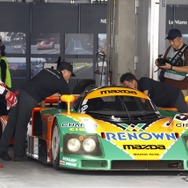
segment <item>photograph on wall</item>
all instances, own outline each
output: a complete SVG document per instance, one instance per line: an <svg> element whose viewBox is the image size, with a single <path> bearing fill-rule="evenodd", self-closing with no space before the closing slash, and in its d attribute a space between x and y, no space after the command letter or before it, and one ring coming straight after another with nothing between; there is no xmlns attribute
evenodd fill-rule
<svg viewBox="0 0 188 188"><path fill-rule="evenodd" d="M98 53L102 53L106 54L107 52L107 34L105 33L99 33L98 36Z"/></svg>
<svg viewBox="0 0 188 188"><path fill-rule="evenodd" d="M31 37L31 54L60 54L60 34L56 33L48 34L41 33L37 34L32 34Z"/></svg>
<svg viewBox="0 0 188 188"><path fill-rule="evenodd" d="M93 69L93 59L89 58L74 58L76 59L72 58L74 59L65 59L65 61L70 62L73 64L73 70L76 75L77 76L72 78L83 79L93 79L94 72Z"/></svg>
<svg viewBox="0 0 188 188"><path fill-rule="evenodd" d="M75 34L68 33L66 34L65 35L65 55L93 55L93 34Z"/></svg>
<svg viewBox="0 0 188 188"><path fill-rule="evenodd" d="M26 69L26 58L24 57L7 57L8 63L9 63L9 67L11 75L11 77L16 79L19 78L26 78L27 74Z"/></svg>
<svg viewBox="0 0 188 188"><path fill-rule="evenodd" d="M52 68L56 69L57 65L57 63L56 63L58 59L59 58L44 57L45 58L37 57L31 57L31 77L35 76L38 73L44 68Z"/></svg>
<svg viewBox="0 0 188 188"><path fill-rule="evenodd" d="M5 53L8 54L25 54L26 52L26 33L20 32L0 32L0 41L1 45L4 45L5 49Z"/></svg>

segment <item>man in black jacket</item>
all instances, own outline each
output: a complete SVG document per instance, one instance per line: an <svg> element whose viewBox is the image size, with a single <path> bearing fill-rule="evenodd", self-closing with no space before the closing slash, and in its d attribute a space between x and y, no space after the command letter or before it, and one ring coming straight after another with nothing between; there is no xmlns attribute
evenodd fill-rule
<svg viewBox="0 0 188 188"><path fill-rule="evenodd" d="M142 77L141 79L137 80L135 76L131 73L128 73L130 72L124 74L120 77L120 81L125 87L129 87L137 89L141 91L148 96L149 96L156 106L161 107L173 107L177 108L179 112L188 112L188 108L186 103L184 99L184 96L181 90L175 87L165 83L162 83L146 77Z"/></svg>
<svg viewBox="0 0 188 188"><path fill-rule="evenodd" d="M13 145L14 156L13 161L20 161L24 160L25 152L25 146L27 130L27 126L31 116L32 110L37 105L47 97L52 95L56 93L64 94L68 94L70 93L67 81L72 77L70 76L75 76L73 72L73 67L70 63L66 62L59 62L57 66L57 70L53 69L44 69L41 71L34 77L26 82L18 91L19 94L17 95L18 101L15 107L11 109L9 116L7 125L2 135L0 146L0 158L8 161L12 160L8 153L8 147L11 139L14 135L14 147Z"/></svg>

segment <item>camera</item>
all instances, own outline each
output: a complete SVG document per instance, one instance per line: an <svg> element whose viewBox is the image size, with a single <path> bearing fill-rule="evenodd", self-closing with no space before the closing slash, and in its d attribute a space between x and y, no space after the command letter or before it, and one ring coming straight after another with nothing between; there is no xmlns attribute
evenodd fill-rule
<svg viewBox="0 0 188 188"><path fill-rule="evenodd" d="M158 66L165 66L166 63L170 63L171 65L171 63L172 62L167 59L165 59L161 57L163 55L159 55L157 61L158 59Z"/></svg>
<svg viewBox="0 0 188 188"><path fill-rule="evenodd" d="M166 62L166 60L161 57L160 57L156 60L158 60L158 66L164 66Z"/></svg>

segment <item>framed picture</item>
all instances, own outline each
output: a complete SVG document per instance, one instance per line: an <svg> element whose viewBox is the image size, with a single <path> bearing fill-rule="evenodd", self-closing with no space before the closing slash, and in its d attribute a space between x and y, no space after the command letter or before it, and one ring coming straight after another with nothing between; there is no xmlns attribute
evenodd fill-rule
<svg viewBox="0 0 188 188"><path fill-rule="evenodd" d="M16 79L17 78L26 78L27 74L26 69L26 58L24 57L7 57L8 63L9 63L9 67L11 75L11 77Z"/></svg>
<svg viewBox="0 0 188 188"><path fill-rule="evenodd" d="M65 55L93 55L93 34L72 34L67 33L69 34L65 34Z"/></svg>
<svg viewBox="0 0 188 188"><path fill-rule="evenodd" d="M76 75L77 76L72 78L80 79L93 79L94 75L93 59L89 58L68 58L64 60L73 64L73 70Z"/></svg>
<svg viewBox="0 0 188 188"><path fill-rule="evenodd" d="M5 50L6 54L25 54L26 52L26 33L20 32L0 32L0 37L2 41L2 43L5 47Z"/></svg>
<svg viewBox="0 0 188 188"><path fill-rule="evenodd" d="M31 39L31 54L60 54L60 34L55 33L49 34L40 33L38 34L32 34Z"/></svg>
<svg viewBox="0 0 188 188"><path fill-rule="evenodd" d="M40 57L31 57L31 77L35 76L38 73L43 69L46 68L52 68L52 67L56 69L56 65L55 65L58 58L41 57Z"/></svg>

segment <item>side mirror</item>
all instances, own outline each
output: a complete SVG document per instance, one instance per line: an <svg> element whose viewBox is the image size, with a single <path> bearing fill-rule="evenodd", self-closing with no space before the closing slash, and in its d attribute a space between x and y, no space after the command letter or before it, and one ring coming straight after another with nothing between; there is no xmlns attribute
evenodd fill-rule
<svg viewBox="0 0 188 188"><path fill-rule="evenodd" d="M184 96L186 97L184 98L186 103L188 103L188 96Z"/></svg>
<svg viewBox="0 0 188 188"><path fill-rule="evenodd" d="M71 102L74 102L75 100L75 96L73 95L62 95L60 98L62 102L66 102L67 104L67 113L70 114L70 106Z"/></svg>

